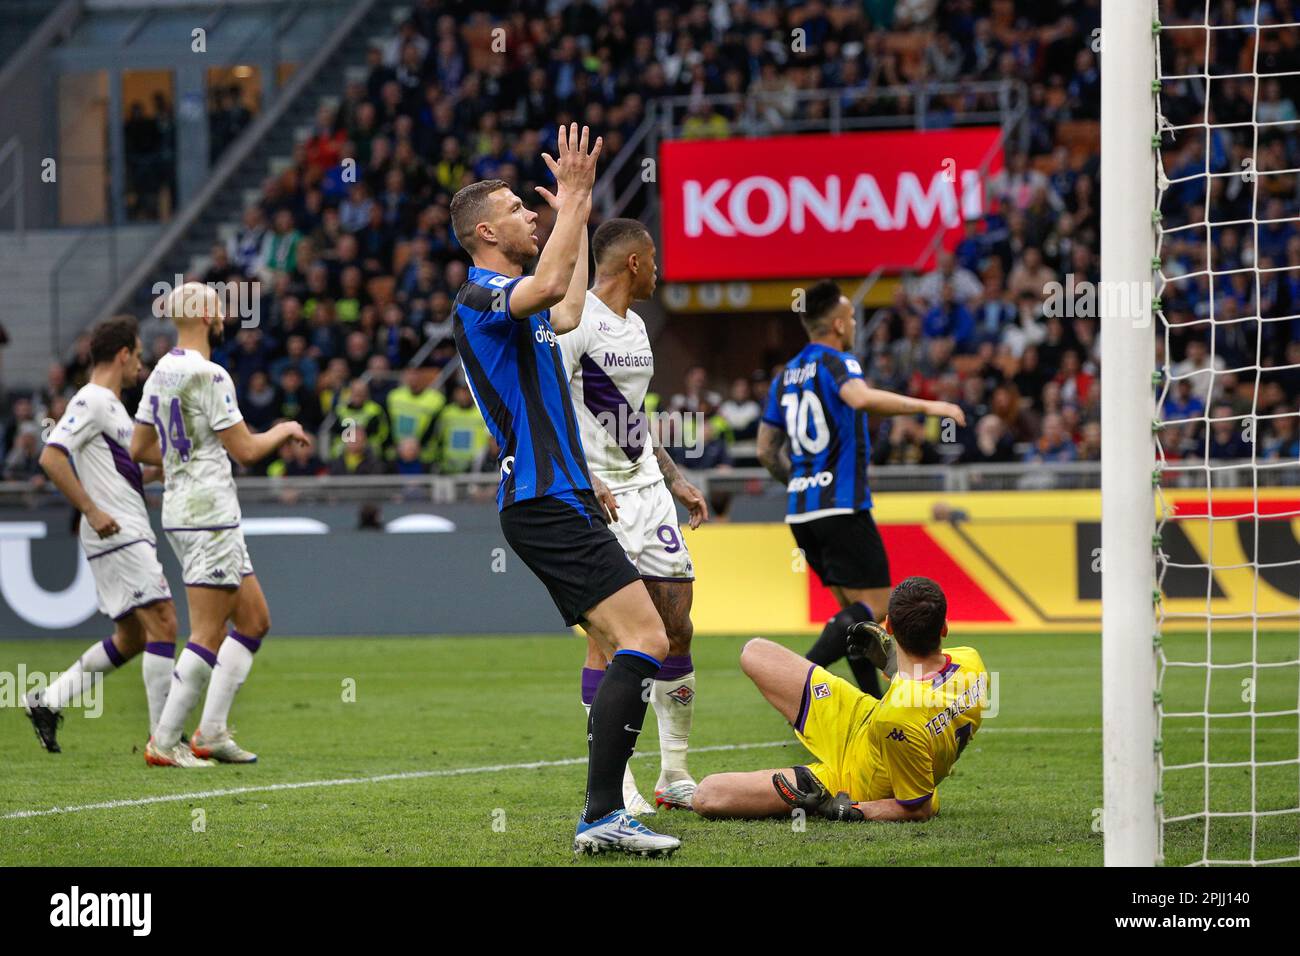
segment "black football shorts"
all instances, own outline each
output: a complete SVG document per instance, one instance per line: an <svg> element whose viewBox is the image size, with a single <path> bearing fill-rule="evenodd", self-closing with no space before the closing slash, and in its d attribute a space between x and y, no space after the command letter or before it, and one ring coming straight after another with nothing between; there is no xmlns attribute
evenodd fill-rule
<svg viewBox="0 0 1300 956"><path fill-rule="evenodd" d="M870 511L862 510L847 514L832 515L790 525L796 543L824 585L858 589L865 588L887 588L891 586L888 558L880 535Z"/></svg>
<svg viewBox="0 0 1300 956"><path fill-rule="evenodd" d="M500 512L501 528L508 544L545 586L567 626L583 623L587 611L631 582L640 580L640 575L603 519L594 493L585 490L576 492L586 514L560 498L550 496L528 499L514 503Z"/></svg>

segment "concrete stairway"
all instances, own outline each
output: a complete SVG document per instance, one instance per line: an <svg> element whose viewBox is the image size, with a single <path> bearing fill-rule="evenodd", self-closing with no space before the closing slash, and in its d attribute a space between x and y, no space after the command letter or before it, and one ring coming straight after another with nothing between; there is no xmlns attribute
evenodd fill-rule
<svg viewBox="0 0 1300 956"><path fill-rule="evenodd" d="M12 233L0 232L0 320L9 335L10 344L0 352L0 384L8 388L29 387L43 382L49 363L63 359L69 346L117 279L112 272L114 254L107 229L29 231L21 238ZM119 276L125 264L140 257L162 230L159 225L138 225L117 229L115 252ZM59 270L57 288L52 280L56 266ZM56 322L53 297L58 299L58 317Z"/></svg>
<svg viewBox="0 0 1300 956"><path fill-rule="evenodd" d="M379 0L321 71L289 108L284 119L261 141L232 178L229 185L206 208L184 237L165 257L155 272L170 282L175 274L187 274L205 267L213 244L225 241L239 223L245 206L257 199L262 184L268 176L281 171L290 163L295 143L307 137L319 106L324 102L337 103L349 79L364 79L367 74L365 63L367 48L374 42L386 41L396 34L397 25L409 15L409 0ZM134 291L130 311L137 312L149 306L151 295L148 285Z"/></svg>

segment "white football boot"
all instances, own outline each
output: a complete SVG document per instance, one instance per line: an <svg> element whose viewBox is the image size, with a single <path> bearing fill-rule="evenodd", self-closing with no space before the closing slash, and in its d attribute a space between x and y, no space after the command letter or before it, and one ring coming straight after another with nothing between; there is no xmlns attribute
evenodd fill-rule
<svg viewBox="0 0 1300 956"><path fill-rule="evenodd" d="M610 850L614 850L646 856L667 856L680 847L681 843L677 838L652 831L633 817L624 809L618 809L591 823L580 820L575 834L574 847L575 854L596 854Z"/></svg>
<svg viewBox="0 0 1300 956"><path fill-rule="evenodd" d="M675 781L669 782L661 779L655 791L655 801L657 806L667 809L691 809L693 796L697 786L696 782L688 776Z"/></svg>
<svg viewBox="0 0 1300 956"><path fill-rule="evenodd" d="M190 748L195 756L223 763L256 763L258 758L256 754L242 749L233 739L229 730L211 738L205 738L196 730L190 742Z"/></svg>
<svg viewBox="0 0 1300 956"><path fill-rule="evenodd" d="M153 766L176 767L189 768L213 766L214 761L198 757L191 750L189 744L180 742L169 748L161 748L156 746L152 736L145 747L144 756L146 763Z"/></svg>

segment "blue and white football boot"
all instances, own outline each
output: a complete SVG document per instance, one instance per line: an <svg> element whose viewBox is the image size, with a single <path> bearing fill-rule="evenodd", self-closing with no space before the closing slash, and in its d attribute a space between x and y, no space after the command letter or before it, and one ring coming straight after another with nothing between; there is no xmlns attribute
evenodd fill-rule
<svg viewBox="0 0 1300 956"><path fill-rule="evenodd" d="M624 809L620 808L593 822L579 821L574 842L574 854L595 854L610 850L614 850L647 856L667 856L680 847L681 843L677 838L650 830Z"/></svg>

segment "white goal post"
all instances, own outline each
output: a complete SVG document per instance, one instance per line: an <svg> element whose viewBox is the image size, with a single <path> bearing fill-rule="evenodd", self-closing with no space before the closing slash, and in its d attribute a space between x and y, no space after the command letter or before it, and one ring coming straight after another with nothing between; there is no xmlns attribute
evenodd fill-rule
<svg viewBox="0 0 1300 956"><path fill-rule="evenodd" d="M1293 8L1257 0L1103 0L1101 44L1101 345L1104 862L1109 866L1300 864L1300 68L1282 52L1300 38L1300 20Z"/></svg>
<svg viewBox="0 0 1300 956"><path fill-rule="evenodd" d="M1158 14L1153 0L1103 0L1101 46L1101 275L1100 315L1102 452L1102 615L1104 860L1107 866L1154 866L1159 852L1156 680L1153 537L1155 533L1155 446L1151 427L1156 415L1152 376L1156 366L1151 295L1155 276L1156 118L1156 38L1152 28ZM1120 289L1139 290L1135 295L1108 294Z"/></svg>

